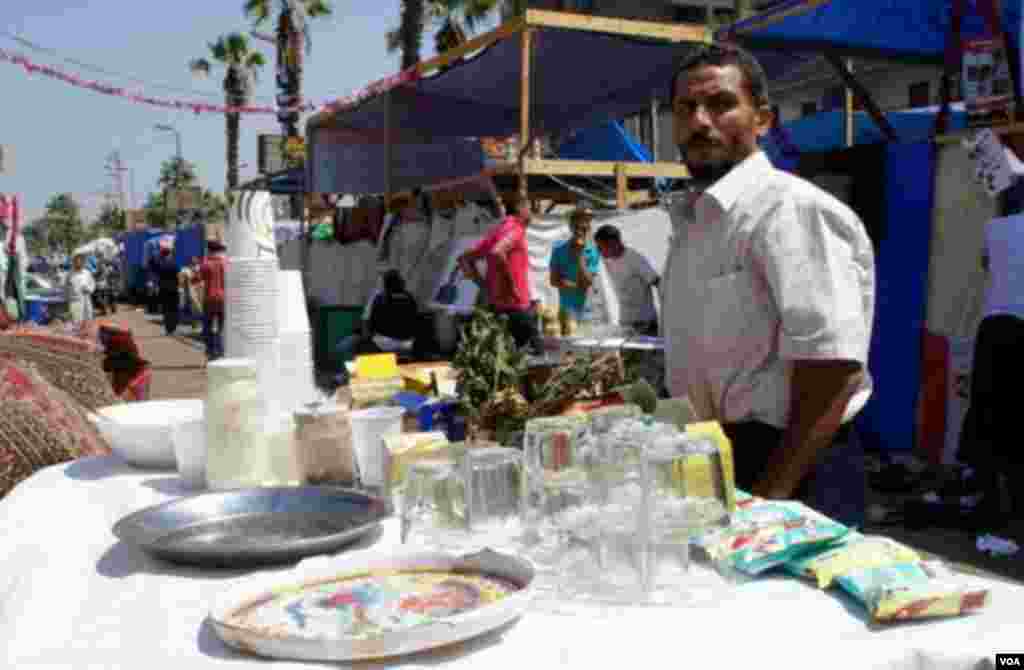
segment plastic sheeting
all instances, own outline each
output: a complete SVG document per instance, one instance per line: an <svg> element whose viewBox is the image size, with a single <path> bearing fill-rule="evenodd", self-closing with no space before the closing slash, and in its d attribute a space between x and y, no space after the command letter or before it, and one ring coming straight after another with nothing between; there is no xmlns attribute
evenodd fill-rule
<svg viewBox="0 0 1024 670"><path fill-rule="evenodd" d="M937 62L941 62L951 24L952 0L832 0L825 2L810 0L790 0L759 15L724 28L717 34L722 37L739 30L741 43L757 49L766 49L769 53L762 60L770 78L782 73L793 64L784 60L799 51L830 51ZM986 30L984 22L977 11L975 0L967 0L961 33L965 39L984 36ZM1002 3L1004 30L1020 40L1022 8L1017 0Z"/></svg>
<svg viewBox="0 0 1024 670"><path fill-rule="evenodd" d="M886 235L880 242L876 259L876 302L869 365L874 381L873 395L857 420L866 449L909 450L914 447L916 406L921 380L922 339L925 325L931 215L933 201L934 149L930 142L889 145L886 154L886 218L892 225L885 226Z"/></svg>

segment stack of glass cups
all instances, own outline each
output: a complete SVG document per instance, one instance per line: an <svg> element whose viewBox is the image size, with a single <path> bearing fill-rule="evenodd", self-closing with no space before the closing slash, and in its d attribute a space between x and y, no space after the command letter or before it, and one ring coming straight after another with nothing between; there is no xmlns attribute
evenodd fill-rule
<svg viewBox="0 0 1024 670"><path fill-rule="evenodd" d="M408 467L401 497L401 542L454 551L466 551L483 546L499 547L508 545L519 532L521 509L520 494L524 477L522 454L516 450L498 447L459 450L449 456L414 462Z"/></svg>
<svg viewBox="0 0 1024 670"><path fill-rule="evenodd" d="M523 509L523 539L527 545L536 545L557 549L565 540L562 534L562 523L565 513L582 504L587 489L585 472L581 463L581 450L588 439L589 422L585 416L533 418L527 422L524 437L524 448L526 476L523 481L522 497Z"/></svg>

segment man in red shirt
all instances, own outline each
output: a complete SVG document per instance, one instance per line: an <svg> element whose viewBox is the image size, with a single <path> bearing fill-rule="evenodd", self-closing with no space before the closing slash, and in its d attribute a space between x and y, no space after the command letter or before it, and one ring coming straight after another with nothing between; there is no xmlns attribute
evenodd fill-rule
<svg viewBox="0 0 1024 670"><path fill-rule="evenodd" d="M225 248L221 242L212 240L207 243L210 254L201 263L198 277L193 280L197 283L201 281L205 288L204 313L204 331L206 339L207 357L212 360L223 356L223 336L225 293L225 276L226 258L224 254Z"/></svg>
<svg viewBox="0 0 1024 670"><path fill-rule="evenodd" d="M530 345L536 350L539 343L535 314L532 308L528 274L528 259L526 229L531 217L528 203L515 195L507 206L508 215L475 246L460 256L458 265L465 275L485 290L488 303L497 315L506 317L511 335L519 347ZM477 259L484 259L487 265L486 276L481 277L476 267Z"/></svg>

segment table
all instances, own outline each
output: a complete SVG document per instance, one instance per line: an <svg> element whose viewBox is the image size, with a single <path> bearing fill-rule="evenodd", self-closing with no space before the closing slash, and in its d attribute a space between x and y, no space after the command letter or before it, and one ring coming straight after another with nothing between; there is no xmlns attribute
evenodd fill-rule
<svg viewBox="0 0 1024 670"><path fill-rule="evenodd" d="M0 501L0 667L18 670L46 668L180 670L317 667L298 663L267 661L237 653L221 643L205 619L212 598L248 573L179 567L157 561L115 540L110 528L121 516L184 493L174 472L141 472L112 456L86 459L42 470ZM531 612L506 629L454 647L385 663L361 664L357 667L530 669L565 668L687 667L774 668L974 668L997 653L1024 649L1024 617L1019 616L1024 587L989 580L993 601L988 611L969 617L872 630L853 601L791 578L769 577L731 589L713 604L690 608L631 608L602 615L578 609L572 617L549 612ZM376 546L397 546L397 525L389 520Z"/></svg>

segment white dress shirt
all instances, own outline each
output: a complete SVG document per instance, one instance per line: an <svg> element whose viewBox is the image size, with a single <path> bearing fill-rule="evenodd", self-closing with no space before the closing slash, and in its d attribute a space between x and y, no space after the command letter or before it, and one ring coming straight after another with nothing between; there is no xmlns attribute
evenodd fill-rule
<svg viewBox="0 0 1024 670"><path fill-rule="evenodd" d="M871 393L871 380L866 371L874 308L875 286L873 249L861 221L847 206L809 182L775 169L760 151L741 163L700 196L671 206L674 236L663 284L663 329L665 336L668 386L674 395L688 395L701 419L731 422L754 420L786 428L790 409L792 361L805 359L857 361L865 367L864 381L848 405L844 419L848 421L865 405Z"/></svg>

